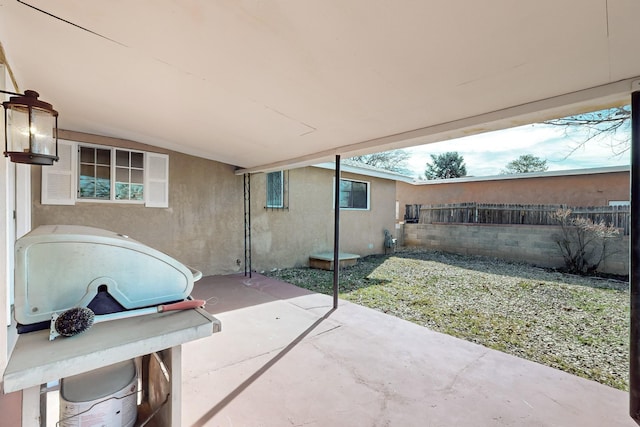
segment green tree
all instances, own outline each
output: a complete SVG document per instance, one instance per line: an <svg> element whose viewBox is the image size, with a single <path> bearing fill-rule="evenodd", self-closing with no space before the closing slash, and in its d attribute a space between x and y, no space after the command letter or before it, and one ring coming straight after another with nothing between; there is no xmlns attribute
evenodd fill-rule
<svg viewBox="0 0 640 427"><path fill-rule="evenodd" d="M352 157L349 160L356 163L359 163L375 167L381 169L387 170L399 173L410 174L407 164L407 161L410 157L410 152L400 149Z"/></svg>
<svg viewBox="0 0 640 427"><path fill-rule="evenodd" d="M545 160L531 154L523 154L516 159L508 163L505 168L501 173L504 174L515 174L519 173L540 172L546 171L548 167Z"/></svg>
<svg viewBox="0 0 640 427"><path fill-rule="evenodd" d="M466 176L466 168L463 157L457 152L447 152L439 155L435 155L431 154L432 162L426 164L425 176L428 180L437 179L448 179Z"/></svg>

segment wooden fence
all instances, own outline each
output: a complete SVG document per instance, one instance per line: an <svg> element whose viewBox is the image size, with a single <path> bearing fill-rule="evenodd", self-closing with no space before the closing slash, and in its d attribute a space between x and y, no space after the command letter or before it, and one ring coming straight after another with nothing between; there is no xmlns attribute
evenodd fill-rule
<svg viewBox="0 0 640 427"><path fill-rule="evenodd" d="M622 206L573 207L565 205L522 205L500 204L487 204L471 202L467 203L432 205L405 205L405 223L465 223L488 224L516 224L539 225L558 225L553 214L560 209L571 209L573 216L590 218L595 223L602 221L621 229L624 235L628 235L630 227L630 206Z"/></svg>

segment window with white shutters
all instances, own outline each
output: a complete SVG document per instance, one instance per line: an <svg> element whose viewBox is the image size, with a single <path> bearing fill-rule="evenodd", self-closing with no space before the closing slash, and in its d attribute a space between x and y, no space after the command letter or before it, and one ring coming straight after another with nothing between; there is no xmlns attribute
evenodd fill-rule
<svg viewBox="0 0 640 427"><path fill-rule="evenodd" d="M88 201L104 203L123 203L144 204L148 207L168 207L168 155L120 148L100 146L60 140L58 150L59 161L50 166L42 168L42 204L63 205L72 205L80 201Z"/></svg>

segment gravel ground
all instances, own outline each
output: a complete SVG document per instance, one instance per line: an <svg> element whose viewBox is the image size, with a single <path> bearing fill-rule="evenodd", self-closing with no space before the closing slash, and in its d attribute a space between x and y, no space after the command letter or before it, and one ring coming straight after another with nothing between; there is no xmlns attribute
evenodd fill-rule
<svg viewBox="0 0 640 427"><path fill-rule="evenodd" d="M432 251L404 249L390 255L376 255L362 258L356 266L340 269L340 298L379 310L441 332L556 368L623 390L628 390L628 370L629 298L627 281L570 275L519 263L512 263L485 257L463 256ZM332 293L333 272L307 268L273 270L265 274L314 291L328 294Z"/></svg>

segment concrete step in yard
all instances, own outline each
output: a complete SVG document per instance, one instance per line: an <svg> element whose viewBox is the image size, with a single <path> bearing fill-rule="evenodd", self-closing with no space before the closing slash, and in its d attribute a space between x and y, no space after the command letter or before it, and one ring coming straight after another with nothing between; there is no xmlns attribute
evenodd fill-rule
<svg viewBox="0 0 640 427"><path fill-rule="evenodd" d="M333 270L334 266L334 252L325 252L313 254L309 256L309 263L310 267L319 269L328 270ZM339 268L355 265L360 257L360 255L348 253L339 253Z"/></svg>

